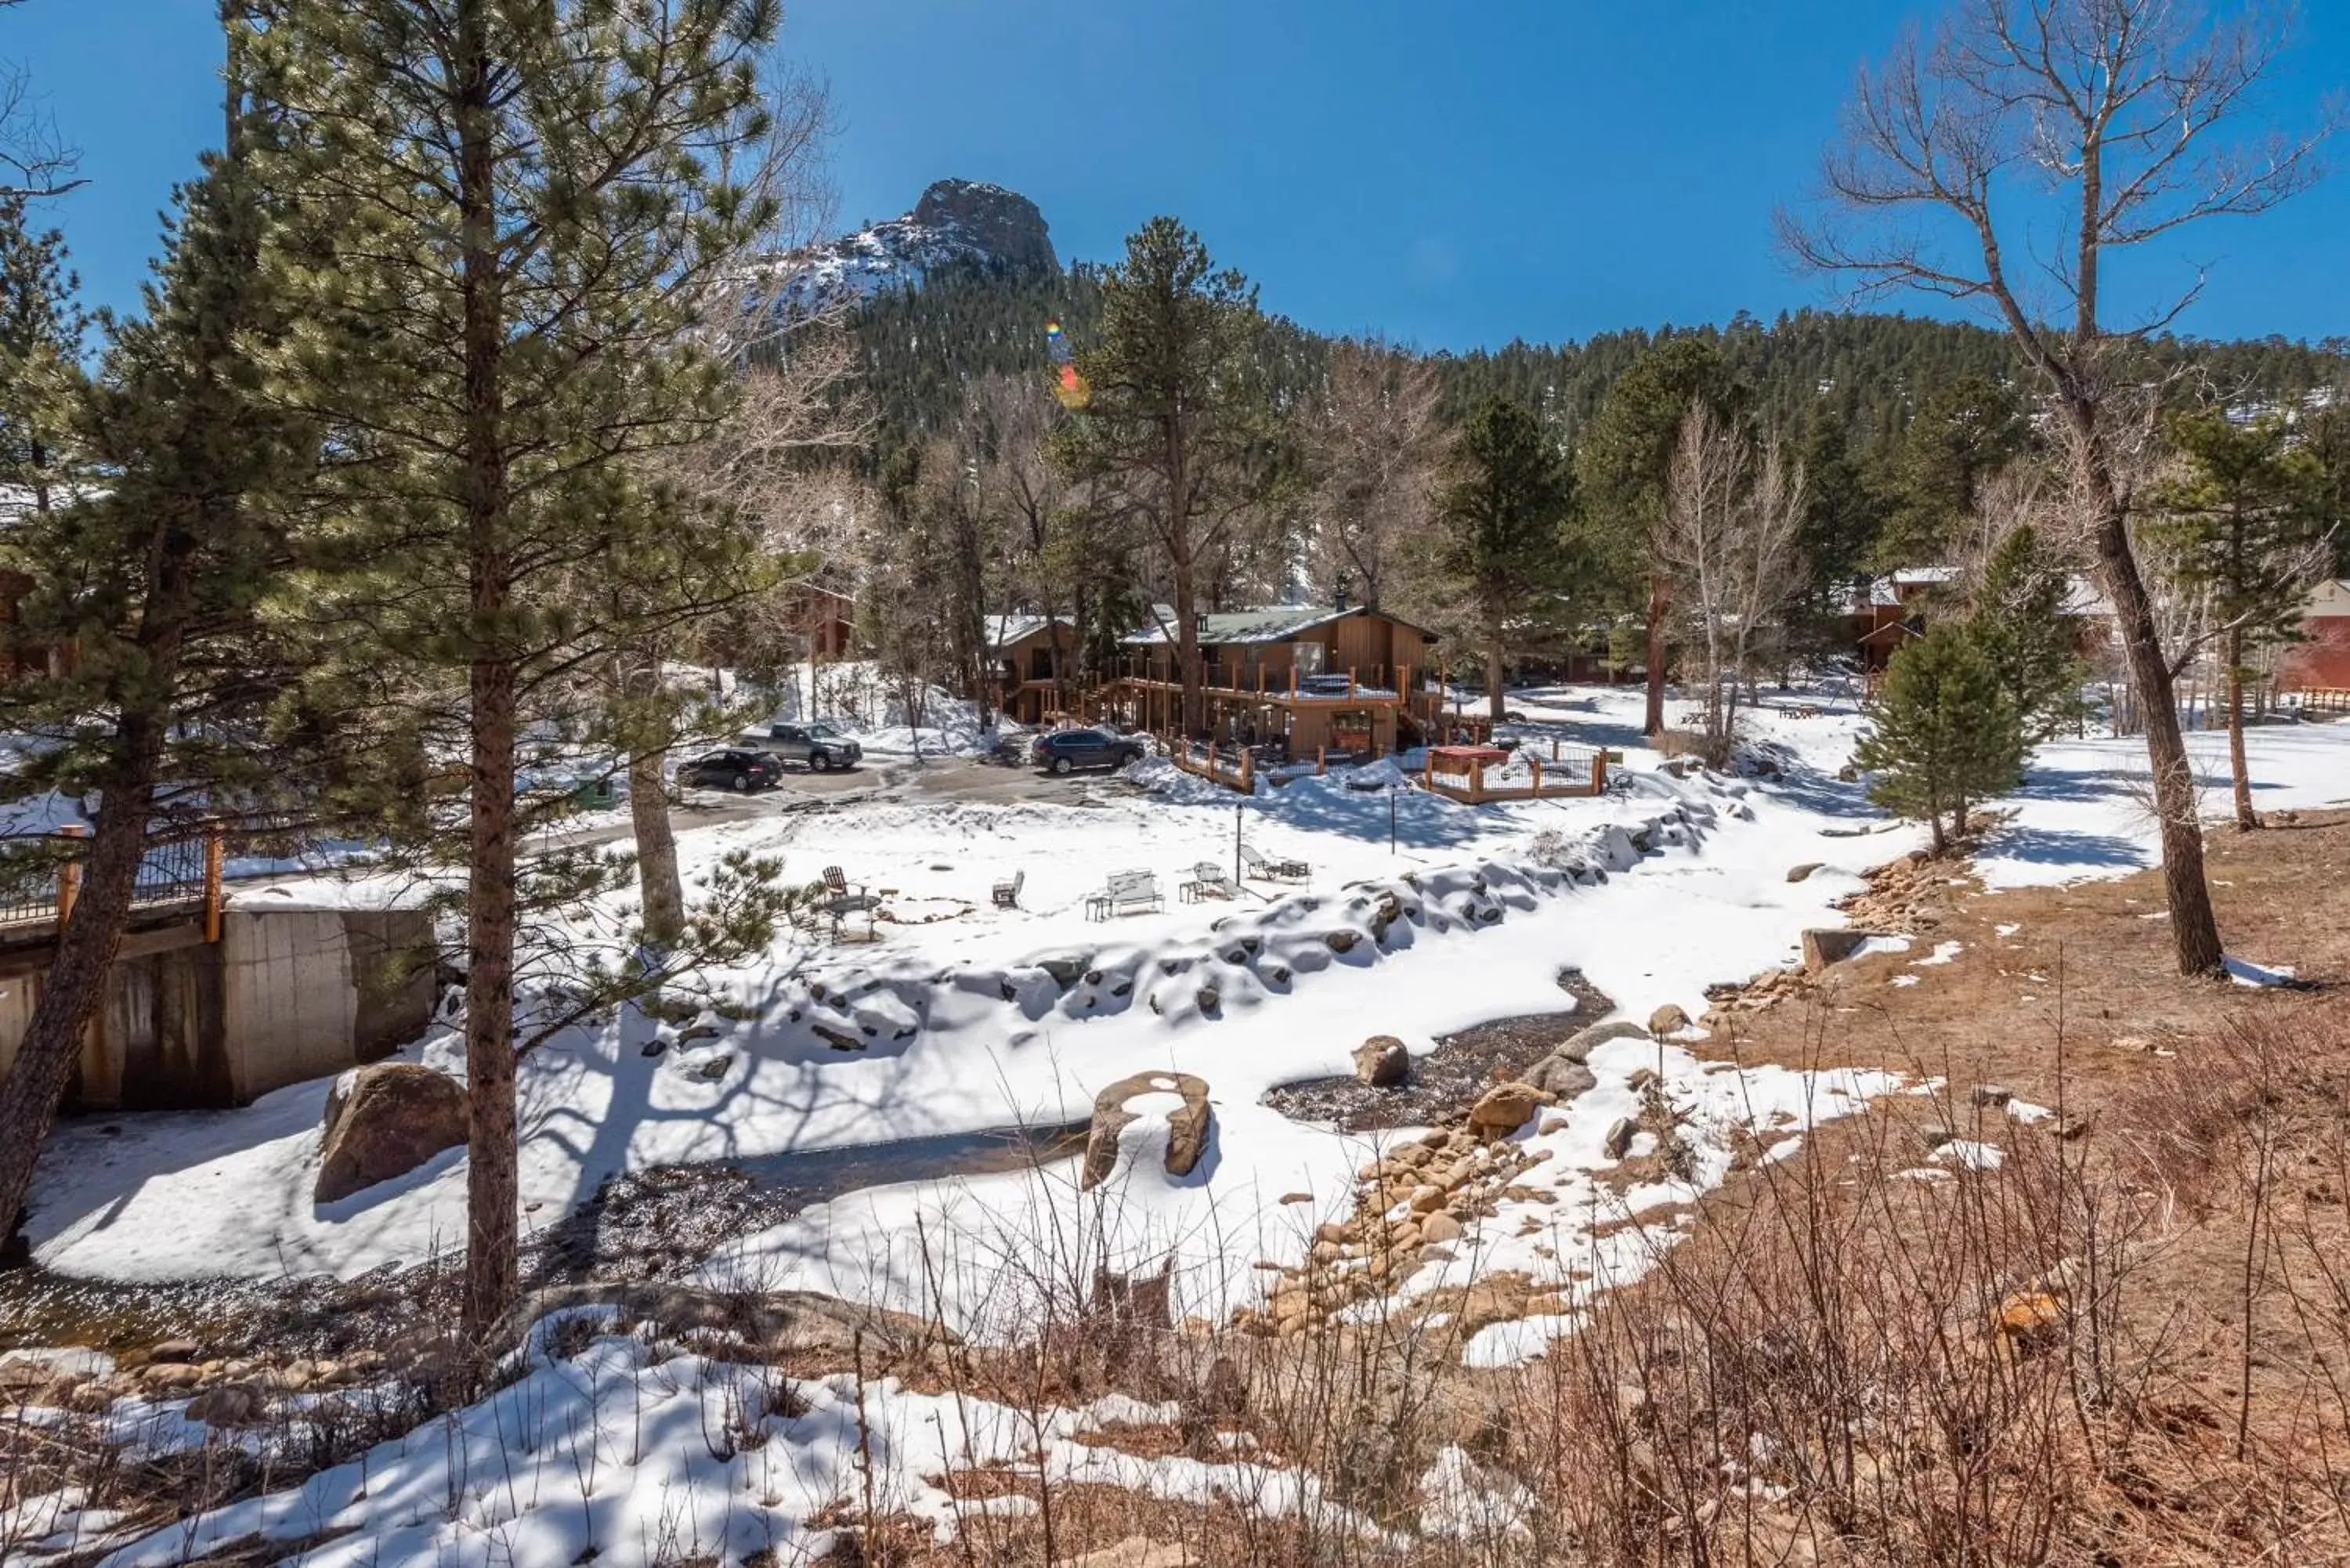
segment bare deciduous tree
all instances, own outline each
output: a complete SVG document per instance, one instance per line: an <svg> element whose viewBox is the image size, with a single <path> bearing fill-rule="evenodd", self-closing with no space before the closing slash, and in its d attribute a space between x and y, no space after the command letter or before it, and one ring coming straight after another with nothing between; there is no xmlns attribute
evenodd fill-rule
<svg viewBox="0 0 2350 1568"><path fill-rule="evenodd" d="M64 141L24 67L13 61L0 61L0 198L41 199L61 195L87 182L76 174L79 151ZM0 0L0 10L11 9L21 0Z"/></svg>
<svg viewBox="0 0 2350 1568"><path fill-rule="evenodd" d="M1661 524L1651 543L1695 631L1694 642L1705 660L1706 760L1717 766L1726 762L1735 738L1738 690L1763 636L1794 600L1803 585L1798 542L1804 510L1804 473L1772 441L1757 444L1700 400L1685 416L1667 474Z"/></svg>
<svg viewBox="0 0 2350 1568"><path fill-rule="evenodd" d="M1379 608L1395 588L1399 558L1409 540L1430 527L1435 492L1443 457L1439 379L1430 363L1376 339L1342 341L1333 351L1326 401L1311 417L1305 437L1313 484L1306 504L1315 587L1330 599L1344 583L1370 608Z"/></svg>
<svg viewBox="0 0 2350 1568"><path fill-rule="evenodd" d="M1962 0L1929 39L1913 35L1858 82L1843 136L1824 159L1824 201L1808 219L1783 218L1784 238L1804 264L1853 279L1863 295L1915 290L1989 308L2005 327L2048 397L2145 722L2177 959L2183 973L2218 972L2223 958L2205 877L2196 789L2173 704L2171 672L2130 536L2131 499L2118 473L2116 405L2141 378L2131 352L2147 335L2171 325L2200 292L2200 277L2117 327L2103 286L2107 254L2162 239L2205 219L2260 213L2294 194L2316 177L2315 140L2235 135L2282 47L2275 20L2254 5L2208 16L2178 0Z"/></svg>

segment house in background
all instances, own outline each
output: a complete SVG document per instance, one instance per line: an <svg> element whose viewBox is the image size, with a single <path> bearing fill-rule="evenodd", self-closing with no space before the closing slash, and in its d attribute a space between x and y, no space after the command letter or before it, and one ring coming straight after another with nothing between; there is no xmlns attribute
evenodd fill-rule
<svg viewBox="0 0 2350 1568"><path fill-rule="evenodd" d="M2301 624L2303 640L2283 646L2277 655L2275 683L2280 691L2350 691L2350 578L2324 581L2312 594Z"/></svg>
<svg viewBox="0 0 2350 1568"><path fill-rule="evenodd" d="M1937 608L1936 592L1958 582L1962 574L1956 566L1904 568L1857 587L1847 603L1846 617L1851 643L1865 673L1882 673L1900 649L1921 637ZM2066 598L2057 616L2074 623L2076 652L2094 659L2113 642L2112 605L2088 576L2074 573L2068 579Z"/></svg>
<svg viewBox="0 0 2350 1568"><path fill-rule="evenodd" d="M987 617L987 622L989 696L999 711L1017 723L1037 725L1062 711L1071 694L1069 684L1075 674L1076 627L1070 618L1024 613Z"/></svg>
<svg viewBox="0 0 2350 1568"><path fill-rule="evenodd" d="M785 623L796 658L810 661L836 661L848 657L853 645L856 602L853 595L839 588L811 581L790 585L782 590Z"/></svg>
<svg viewBox="0 0 2350 1568"><path fill-rule="evenodd" d="M1933 566L1901 569L1856 587L1846 607L1849 639L1866 672L1884 670L1896 652L1924 634L1926 600L1931 591L1955 580L1960 575L1956 567Z"/></svg>
<svg viewBox="0 0 2350 1568"><path fill-rule="evenodd" d="M1451 728L1475 729L1482 720L1447 716L1434 654L1435 634L1389 613L1341 603L1334 607L1274 606L1198 616L1196 629L1205 668L1209 727L1217 743L1283 749L1290 758L1384 755L1443 736ZM1182 685L1173 618L1162 611L1157 624L1122 639L1128 659L1109 699L1118 717L1134 727L1170 735L1180 728Z"/></svg>

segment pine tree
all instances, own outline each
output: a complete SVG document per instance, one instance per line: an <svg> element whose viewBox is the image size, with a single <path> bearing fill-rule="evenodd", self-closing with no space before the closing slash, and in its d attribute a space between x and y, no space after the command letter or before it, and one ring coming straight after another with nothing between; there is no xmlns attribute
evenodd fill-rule
<svg viewBox="0 0 2350 1568"><path fill-rule="evenodd" d="M2073 590L2070 576L2031 524L2013 528L1993 552L1972 595L1968 621L1978 647L1991 665L2029 742L2043 742L2080 714L2080 686L2086 671L2074 646L2074 621L2064 613Z"/></svg>
<svg viewBox="0 0 2350 1568"><path fill-rule="evenodd" d="M1456 438L1450 477L1439 495L1436 512L1443 532L1439 548L1446 573L1457 586L1483 648L1489 713L1496 722L1504 717L1506 659L1510 639L1521 622L1563 591L1569 579L1564 536L1575 500L1573 469L1556 437L1523 404L1497 396L1476 411Z"/></svg>
<svg viewBox="0 0 2350 1568"><path fill-rule="evenodd" d="M1721 353L1709 343L1691 337L1671 340L1641 356L1616 382L1576 452L1576 472L1581 502L1601 575L1610 580L1647 580L1647 733L1662 732L1673 587L1650 547L1664 525L1666 477L1691 405L1703 401L1714 415L1730 423L1742 420L1750 392L1732 377Z"/></svg>
<svg viewBox="0 0 2350 1568"><path fill-rule="evenodd" d="M2014 709L1994 667L1963 623L1945 621L1894 656L1868 732L1856 750L1856 765L1872 774L1868 797L1889 811L1928 822L1938 855L1964 834L1970 804L2012 789L2021 781L2025 747Z"/></svg>
<svg viewBox="0 0 2350 1568"><path fill-rule="evenodd" d="M2016 394L2005 385L1986 378L1970 377L1942 388L1924 400L1909 423L1887 480L1893 504L1875 555L1878 569L1946 565L1960 521L1974 511L1981 484L2026 448L2030 431Z"/></svg>
<svg viewBox="0 0 2350 1568"><path fill-rule="evenodd" d="M2336 390L2334 402L2306 419L2303 445L2317 463L2316 522L2332 548L2331 574L2337 577L2350 577L2350 391Z"/></svg>
<svg viewBox="0 0 2350 1568"><path fill-rule="evenodd" d="M22 513L43 514L67 501L73 488L72 426L81 379L78 362L86 323L76 301L78 281L68 269L61 234L32 229L26 198L0 195L0 479Z"/></svg>
<svg viewBox="0 0 2350 1568"><path fill-rule="evenodd" d="M1134 519L1165 566L1176 623L1171 628L1181 681L1181 727L1196 734L1207 726L1204 670L1197 632L1201 592L1219 558L1248 518L1273 499L1280 475L1277 422L1263 369L1263 326L1255 289L1237 270L1218 269L1199 236L1173 218L1161 215L1128 238L1126 258L1101 279L1102 311L1098 346L1078 355L1078 369L1091 388L1090 400L1063 435L1059 451L1072 475L1095 486L1109 514Z"/></svg>
<svg viewBox="0 0 2350 1568"><path fill-rule="evenodd" d="M2249 650L2297 639L2309 588L2331 566L2325 535L2323 463L2312 451L2289 445L2289 429L2281 419L2267 418L2241 427L2217 410L2176 419L2170 427L2171 442L2189 464L2187 476L2160 486L2155 498L2174 546L2175 572L2181 587L2202 598L2222 650L2228 682L2228 721L2236 826L2248 832L2262 826L2252 801L2244 739L2244 687Z"/></svg>
<svg viewBox="0 0 2350 1568"><path fill-rule="evenodd" d="M0 786L10 799L49 790L70 801L95 801L80 888L0 1097L0 1217L14 1217L130 920L139 868L151 848L230 826L315 820L326 775L317 766L322 736L299 691L311 655L270 604L288 567L286 498L315 452L315 432L265 399L254 353L281 332L283 301L255 261L265 220L264 203L234 148L183 192L165 258L144 295L144 319L108 324L110 341L96 384L77 388L69 360L71 312L55 291L62 276L52 263L10 273L48 295L47 305L10 298L11 321L30 325L36 373L9 395L56 386L68 393L25 420L11 407L6 441L13 478L33 477L36 500L5 540L10 565L32 581L20 607L23 634L71 653L0 687L0 727L33 739ZM245 117L232 107L232 142Z"/></svg>
<svg viewBox="0 0 2350 1568"><path fill-rule="evenodd" d="M1799 456L1804 477L1804 511L1799 545L1807 568L1806 587L1794 614L1798 643L1818 650L1849 651L1846 607L1885 523L1886 504L1865 466L1853 453L1848 421L1832 410L1814 408L1805 426Z"/></svg>
<svg viewBox="0 0 2350 1568"><path fill-rule="evenodd" d="M650 458L713 435L735 394L730 366L696 347L703 303L776 209L755 178L766 129L757 66L780 25L775 0L685 0L649 7L567 0L523 7L483 0L254 0L244 31L279 140L272 167L304 224L269 256L298 297L304 334L283 375L336 431L335 504L344 526L320 553L319 613L343 634L346 701L414 726L425 753L463 755L467 1089L472 1102L464 1329L478 1341L511 1305L517 1289L516 951L535 887L551 899L608 885L586 865L517 855L532 808L516 801L525 728L577 722L582 673L724 603L707 585L737 573L740 592L753 589L751 536L738 517L647 480ZM724 928L728 941L756 939L756 901ZM624 576L645 590L623 597L605 588Z"/></svg>

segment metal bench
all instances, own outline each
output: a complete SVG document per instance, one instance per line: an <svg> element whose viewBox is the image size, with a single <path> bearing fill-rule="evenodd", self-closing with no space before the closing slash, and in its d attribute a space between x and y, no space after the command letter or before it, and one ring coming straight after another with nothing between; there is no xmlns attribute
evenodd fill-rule
<svg viewBox="0 0 2350 1568"><path fill-rule="evenodd" d="M1087 919L1096 920L1106 919L1113 916L1163 909L1163 898L1153 874L1146 870L1118 872L1111 876L1103 890L1088 897L1087 907Z"/></svg>

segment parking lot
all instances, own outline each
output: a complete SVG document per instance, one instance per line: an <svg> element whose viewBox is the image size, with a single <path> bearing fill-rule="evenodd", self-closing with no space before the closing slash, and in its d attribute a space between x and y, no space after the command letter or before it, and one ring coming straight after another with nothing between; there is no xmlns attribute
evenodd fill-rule
<svg viewBox="0 0 2350 1568"><path fill-rule="evenodd" d="M954 757L868 757L855 769L821 773L788 766L779 785L747 796L709 790L688 790L674 814L678 827L699 826L740 817L781 813L890 794L988 803L1050 802L1078 805L1101 790L1126 791L1132 788L1109 772L1089 769L1054 778L1030 766Z"/></svg>

